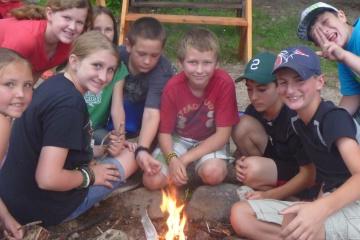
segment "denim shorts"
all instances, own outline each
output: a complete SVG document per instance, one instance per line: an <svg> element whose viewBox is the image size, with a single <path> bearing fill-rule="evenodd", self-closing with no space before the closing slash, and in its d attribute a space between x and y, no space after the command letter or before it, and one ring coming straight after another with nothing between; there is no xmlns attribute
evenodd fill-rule
<svg viewBox="0 0 360 240"><path fill-rule="evenodd" d="M65 221L71 220L74 219L85 212L89 209L94 205L102 200L111 193L115 190L123 185L125 181L125 171L123 167L117 159L111 157L107 157L107 158L97 162L97 164L115 164L120 174L120 180L112 182L113 188L111 188L111 189L101 185L94 185L90 186L87 194L84 200L77 208L77 209L68 216Z"/></svg>

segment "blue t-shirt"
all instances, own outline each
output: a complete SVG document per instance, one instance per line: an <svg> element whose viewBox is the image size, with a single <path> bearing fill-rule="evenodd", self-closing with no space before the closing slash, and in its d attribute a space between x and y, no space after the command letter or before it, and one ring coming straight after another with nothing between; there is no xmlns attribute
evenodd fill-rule
<svg viewBox="0 0 360 240"><path fill-rule="evenodd" d="M342 95L347 96L359 95L360 93L360 76L355 73L345 64L339 62L338 64L338 68L340 85L340 91ZM346 50L358 56L360 56L360 22L358 18L354 25L353 32L348 42L344 48Z"/></svg>

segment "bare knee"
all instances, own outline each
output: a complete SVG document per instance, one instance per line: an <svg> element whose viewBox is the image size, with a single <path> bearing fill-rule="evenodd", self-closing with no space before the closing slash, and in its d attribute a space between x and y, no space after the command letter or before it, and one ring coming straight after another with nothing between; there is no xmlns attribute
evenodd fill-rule
<svg viewBox="0 0 360 240"><path fill-rule="evenodd" d="M247 221L251 218L255 218L255 215L249 204L245 201L241 201L236 203L232 206L230 217L230 221L233 228L237 235L242 236L248 235L247 234L249 227L251 230L251 226L249 226L249 221Z"/></svg>
<svg viewBox="0 0 360 240"><path fill-rule="evenodd" d="M219 184L225 179L227 172L226 164L224 160L220 159L219 159L210 160L213 162L207 162L205 163L199 168L198 173L204 183L211 185L215 185Z"/></svg>
<svg viewBox="0 0 360 240"><path fill-rule="evenodd" d="M271 186L275 186L277 179L277 171L276 166L273 160L267 158L259 157L253 156L255 157L248 157L243 161L246 161L247 165L246 171L246 175L245 179L243 183L248 186L255 189L260 190L267 190Z"/></svg>
<svg viewBox="0 0 360 240"><path fill-rule="evenodd" d="M163 188L167 185L167 180L166 176L165 176L161 173L158 174L153 176L147 175L149 174L144 174L143 177L143 184L145 187L146 188L150 190L157 190Z"/></svg>
<svg viewBox="0 0 360 240"><path fill-rule="evenodd" d="M245 114L234 128L232 133L232 137L239 150L242 155L249 156L253 155L260 156L262 155L266 146L267 140L267 135L262 125L254 118Z"/></svg>

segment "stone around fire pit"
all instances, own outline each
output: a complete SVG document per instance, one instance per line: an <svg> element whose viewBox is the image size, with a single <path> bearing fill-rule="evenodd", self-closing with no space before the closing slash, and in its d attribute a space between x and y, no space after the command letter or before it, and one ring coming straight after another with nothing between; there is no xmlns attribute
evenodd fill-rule
<svg viewBox="0 0 360 240"><path fill-rule="evenodd" d="M227 183L215 186L201 186L197 188L194 192L190 201L186 208L186 212L189 218L195 220L201 220L201 219L221 222L225 223L229 222L230 211L233 204L239 200L237 195L236 190L239 186L234 184L225 184Z"/></svg>

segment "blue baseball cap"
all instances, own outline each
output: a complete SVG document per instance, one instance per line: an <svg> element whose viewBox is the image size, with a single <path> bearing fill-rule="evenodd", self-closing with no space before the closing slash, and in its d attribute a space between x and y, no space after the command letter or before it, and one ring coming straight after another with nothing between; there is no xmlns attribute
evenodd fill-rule
<svg viewBox="0 0 360 240"><path fill-rule="evenodd" d="M290 47L283 50L278 54L274 65L273 74L278 70L282 68L290 68L298 73L302 80L306 80L310 78L315 75L321 75L320 59L313 50L305 46L296 46L294 47Z"/></svg>

